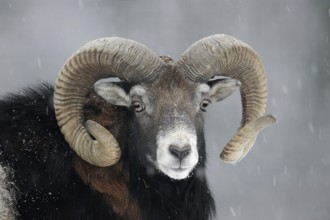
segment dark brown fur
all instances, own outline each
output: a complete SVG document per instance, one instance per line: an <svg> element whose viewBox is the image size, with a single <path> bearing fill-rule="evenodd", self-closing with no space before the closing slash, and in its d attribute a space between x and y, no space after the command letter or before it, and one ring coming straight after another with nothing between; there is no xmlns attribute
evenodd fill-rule
<svg viewBox="0 0 330 220"><path fill-rule="evenodd" d="M73 159L73 167L84 182L86 184L90 186L93 190L97 191L103 195L107 203L112 206L114 210L117 214L125 219L132 219L140 220L140 212L139 207L136 201L132 198L131 198L127 187L128 183L128 176L123 167L122 163L119 163L113 166L109 167L97 167L90 164L84 161L77 156Z"/></svg>

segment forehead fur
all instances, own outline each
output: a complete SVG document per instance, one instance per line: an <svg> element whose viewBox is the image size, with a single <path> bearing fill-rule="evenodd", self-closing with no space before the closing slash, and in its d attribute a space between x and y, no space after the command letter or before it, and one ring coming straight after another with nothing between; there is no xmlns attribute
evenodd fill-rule
<svg viewBox="0 0 330 220"><path fill-rule="evenodd" d="M176 70L175 66L169 66L167 71L163 73L155 83L153 83L150 89L152 94L156 95L155 99L161 97L159 101L163 102L167 102L169 104L178 105L176 104L184 105L188 102L191 102L196 90L198 85L191 81Z"/></svg>

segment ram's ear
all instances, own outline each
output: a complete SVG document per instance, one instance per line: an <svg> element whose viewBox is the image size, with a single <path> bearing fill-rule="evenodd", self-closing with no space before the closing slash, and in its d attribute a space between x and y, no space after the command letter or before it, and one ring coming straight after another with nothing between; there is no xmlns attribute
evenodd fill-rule
<svg viewBox="0 0 330 220"><path fill-rule="evenodd" d="M110 103L117 106L123 106L127 107L130 106L130 101L131 103L130 97L128 93L127 85L125 83L119 82L102 82L104 83L99 83L94 85L94 88L95 92L105 100Z"/></svg>
<svg viewBox="0 0 330 220"><path fill-rule="evenodd" d="M210 87L209 96L212 103L218 102L228 97L229 96L240 87L241 83L237 80L229 78L221 78L223 79L218 79L210 81L207 83Z"/></svg>

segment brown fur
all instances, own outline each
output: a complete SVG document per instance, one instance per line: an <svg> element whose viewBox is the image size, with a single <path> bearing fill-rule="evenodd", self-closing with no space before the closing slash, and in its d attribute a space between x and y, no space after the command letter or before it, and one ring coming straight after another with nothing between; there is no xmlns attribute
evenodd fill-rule
<svg viewBox="0 0 330 220"><path fill-rule="evenodd" d="M97 167L90 164L84 161L77 156L73 160L73 166L80 177L81 177L85 184L89 185L92 189L97 191L103 195L105 199L118 215L126 219L138 220L141 219L140 214L139 206L134 199L130 197L127 186L128 180L129 177L123 168L122 163L119 163L113 166L109 167Z"/></svg>
<svg viewBox="0 0 330 220"><path fill-rule="evenodd" d="M72 163L74 168L85 184L89 185L92 189L97 191L103 195L105 199L118 215L126 219L138 220L141 219L139 206L135 200L131 198L127 187L129 178L128 173L123 168L123 164L120 162L117 164L110 167L96 167L84 161L76 155ZM99 123L108 129L114 136L118 140L124 140L122 137L127 134L127 126L123 126L125 120L123 112L118 110L118 108L105 101L101 98L92 90L87 96L85 107L85 119L91 119Z"/></svg>

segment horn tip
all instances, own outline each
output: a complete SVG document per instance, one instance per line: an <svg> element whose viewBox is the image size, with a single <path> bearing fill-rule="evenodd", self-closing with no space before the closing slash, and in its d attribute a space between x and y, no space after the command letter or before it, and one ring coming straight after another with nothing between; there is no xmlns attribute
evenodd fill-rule
<svg viewBox="0 0 330 220"><path fill-rule="evenodd" d="M270 123L270 124L273 123L278 123L277 117L273 115L269 114L264 116L263 117L271 122Z"/></svg>
<svg viewBox="0 0 330 220"><path fill-rule="evenodd" d="M242 151L238 151L234 153L232 152L229 154L227 154L223 152L220 155L220 159L226 163L229 164L235 164L239 162L242 158L243 157L243 153Z"/></svg>
<svg viewBox="0 0 330 220"><path fill-rule="evenodd" d="M278 120L276 116L272 115L270 115L273 119L275 123L278 123Z"/></svg>

